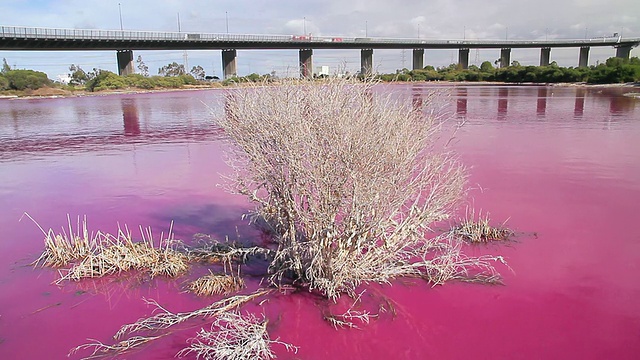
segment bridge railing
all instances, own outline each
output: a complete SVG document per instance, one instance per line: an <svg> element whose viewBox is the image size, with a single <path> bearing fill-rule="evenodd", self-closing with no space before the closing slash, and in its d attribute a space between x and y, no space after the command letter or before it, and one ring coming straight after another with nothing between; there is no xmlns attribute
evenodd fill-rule
<svg viewBox="0 0 640 360"><path fill-rule="evenodd" d="M276 42L289 41L294 37L287 35L263 35L241 34L190 33L178 32L165 32L133 31L78 29L36 28L6 26L0 26L0 37L10 37L28 39L33 39L104 40L132 40L175 41L257 41Z"/></svg>
<svg viewBox="0 0 640 360"><path fill-rule="evenodd" d="M268 42L323 43L330 42L337 43L341 42L363 44L369 43L374 44L405 44L418 46L423 45L445 45L460 47L487 44L504 46L529 44L544 47L545 45L552 46L556 44L573 44L577 46L600 45L607 44L614 45L622 40L620 38L612 39L607 38L572 40L534 40L530 41L514 40L433 40L410 38L342 37L300 35L262 35L244 34L165 32L108 30L78 29L44 28L0 26L0 38L6 38L67 40L144 41L171 41L208 42L212 41L229 42ZM639 41L640 39L625 39L625 41Z"/></svg>

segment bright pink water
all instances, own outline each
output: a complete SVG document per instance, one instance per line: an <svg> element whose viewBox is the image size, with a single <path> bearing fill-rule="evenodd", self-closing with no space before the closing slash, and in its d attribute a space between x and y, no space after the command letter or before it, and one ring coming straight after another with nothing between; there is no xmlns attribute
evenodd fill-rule
<svg viewBox="0 0 640 360"><path fill-rule="evenodd" d="M466 120L453 145L471 169L471 184L478 184L469 203L522 232L517 243L467 249L472 253L503 253L514 272L501 268L507 286L451 284L432 288L420 281L368 289L372 305L384 295L394 303L397 315L385 314L360 330L335 330L323 321L318 300L304 294L274 297L262 307L271 320L270 335L301 347L297 355L275 346L279 359L635 359L640 353L640 234L637 230L640 190L640 100L622 96L623 89L539 87L460 86L452 88L452 109L457 119ZM40 232L30 221L18 221L25 210L44 227L58 229L66 223L66 214L88 216L90 228L114 232L118 223L153 226L155 232L167 231L171 219L178 238L188 239L195 231L251 241L259 235L239 218L249 207L245 200L218 187L226 170L220 133L210 122L209 109L201 103L213 104L220 94L219 90L38 100L0 100L0 359L63 359L71 348L94 338L107 343L119 326L151 314L141 297L152 298L174 311L197 309L213 301L181 293L184 279L173 282L160 280L134 287L127 283L104 286L91 282L55 287L56 272L28 267L44 248ZM196 328L178 333L127 359L169 359L196 332ZM389 89L418 100L431 87L398 85ZM254 305L249 310L262 311Z"/></svg>

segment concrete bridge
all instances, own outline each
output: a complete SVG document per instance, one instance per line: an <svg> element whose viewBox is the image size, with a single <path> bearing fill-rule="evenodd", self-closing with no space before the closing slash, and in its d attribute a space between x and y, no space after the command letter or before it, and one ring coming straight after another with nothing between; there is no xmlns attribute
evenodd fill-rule
<svg viewBox="0 0 640 360"><path fill-rule="evenodd" d="M463 68L469 68L469 49L500 49L500 67L508 66L511 62L511 48L540 48L540 66L549 65L551 57L551 48L579 47L578 66L583 67L588 65L590 47L606 46L616 48L616 57L629 58L631 49L640 44L640 38L631 38L609 37L580 40L538 40L534 41L508 40L428 40L413 38L383 38L295 35L263 35L166 32L37 28L0 26L0 49L7 50L115 50L117 54L118 72L122 75L133 73L133 50L194 50L199 49L222 50L223 73L226 79L237 74L236 58L238 49L299 49L300 76L309 77L313 75L312 58L314 49L361 49L361 74L369 74L373 73L373 49L413 49L413 69L422 69L424 65L424 50L429 49L458 49L458 64Z"/></svg>

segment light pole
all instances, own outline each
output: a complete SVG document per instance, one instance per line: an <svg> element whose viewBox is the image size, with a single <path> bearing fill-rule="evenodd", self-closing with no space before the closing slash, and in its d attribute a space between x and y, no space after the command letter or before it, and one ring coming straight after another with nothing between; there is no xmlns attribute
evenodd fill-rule
<svg viewBox="0 0 640 360"><path fill-rule="evenodd" d="M180 16L178 11L177 16L177 20L178 30L179 34L181 31Z"/></svg>
<svg viewBox="0 0 640 360"><path fill-rule="evenodd" d="M122 4L118 3L119 10L119 14L120 26L121 31L123 31L123 25L122 16L121 5Z"/></svg>
<svg viewBox="0 0 640 360"><path fill-rule="evenodd" d="M303 17L303 34L306 35L306 17Z"/></svg>
<svg viewBox="0 0 640 360"><path fill-rule="evenodd" d="M228 14L227 10L226 12L225 10L225 14L226 28L226 32L228 35L229 31L228 15Z"/></svg>
<svg viewBox="0 0 640 360"><path fill-rule="evenodd" d="M417 26L418 36L418 40L420 37L420 23L418 23Z"/></svg>
<svg viewBox="0 0 640 360"><path fill-rule="evenodd" d="M365 21L365 37L368 37L368 21Z"/></svg>

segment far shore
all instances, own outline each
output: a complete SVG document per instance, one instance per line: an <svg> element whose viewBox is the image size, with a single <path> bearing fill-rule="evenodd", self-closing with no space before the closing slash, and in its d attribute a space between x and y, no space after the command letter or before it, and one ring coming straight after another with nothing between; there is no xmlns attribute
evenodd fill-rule
<svg viewBox="0 0 640 360"><path fill-rule="evenodd" d="M138 94L162 92L189 91L220 89L228 88L233 86L224 86L219 83L214 83L210 85L185 86L180 88L162 88L150 89L130 88L109 90L105 90L93 92L82 90L73 91L57 88L46 87L35 90L25 91L10 91L0 92L0 100L37 99L45 99L75 97L100 96L127 94ZM538 86L565 87L606 88L640 88L640 83L593 84L579 83L521 83L499 82L480 82L432 81L396 81L392 82L380 82L383 84L423 84L453 86Z"/></svg>

